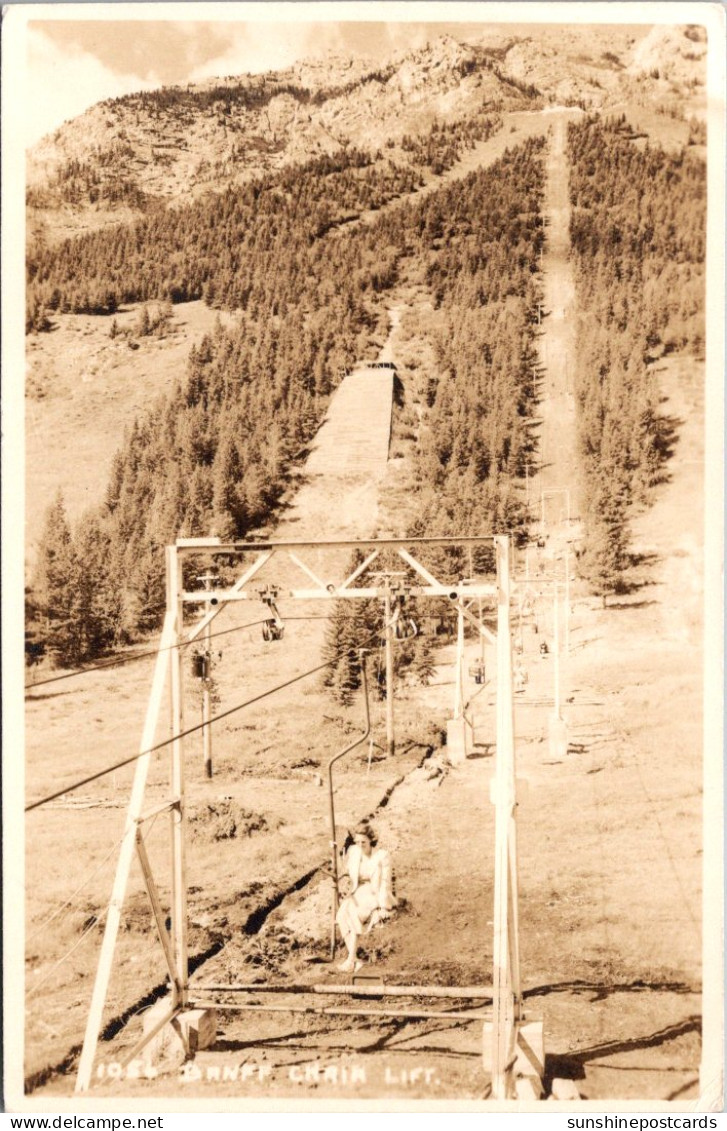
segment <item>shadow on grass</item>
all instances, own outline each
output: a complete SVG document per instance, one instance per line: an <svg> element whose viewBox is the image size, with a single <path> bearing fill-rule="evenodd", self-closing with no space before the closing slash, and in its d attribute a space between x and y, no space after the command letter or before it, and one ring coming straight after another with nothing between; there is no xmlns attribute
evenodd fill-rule
<svg viewBox="0 0 727 1131"><path fill-rule="evenodd" d="M615 610L624 610L639 609L660 604L655 600L639 600L637 601L609 601L608 605L608 609Z"/></svg>
<svg viewBox="0 0 727 1131"><path fill-rule="evenodd" d="M585 1065L602 1057L645 1050L659 1047L690 1033L701 1034L701 1018L697 1015L692 1015L682 1022L667 1026L648 1035L619 1041L608 1041L566 1054L550 1054L545 1056L545 1076L544 1081L546 1092L550 1092L554 1077L581 1081L585 1076Z"/></svg>
<svg viewBox="0 0 727 1131"><path fill-rule="evenodd" d="M640 979L630 982L600 982L581 979L547 984L525 990L523 994L524 999L566 992L583 993L592 993L596 995L591 999L594 1003L605 1000L615 994L651 992L666 992L676 994L697 994L701 992L701 987L697 987L681 982L660 981L650 982Z"/></svg>

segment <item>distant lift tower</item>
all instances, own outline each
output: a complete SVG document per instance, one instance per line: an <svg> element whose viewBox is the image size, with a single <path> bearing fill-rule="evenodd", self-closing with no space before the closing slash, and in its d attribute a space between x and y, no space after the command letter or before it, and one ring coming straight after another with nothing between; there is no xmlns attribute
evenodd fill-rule
<svg viewBox="0 0 727 1131"><path fill-rule="evenodd" d="M496 644L497 668L496 764L492 792L495 809L493 952L493 986L477 988L469 997L492 997L492 1013L484 1023L483 1066L491 1075L493 1097L498 1100L540 1098L543 1071L542 1022L524 1016L520 980L518 933L518 884L511 630L510 542L506 536L485 536L373 541L224 543L217 539L180 539L166 550L166 612L104 934L75 1088L82 1093L90 1087L129 874L134 856L138 857L168 972L170 987L169 1004L125 1057L125 1063L133 1061L160 1030L174 1019L179 1032L187 1033L192 1012L204 1004L195 1001L189 979L186 842L186 806L183 751L184 714L181 647L204 634L217 614L231 602L263 599L270 609L269 631L282 636L276 601L283 598L330 601L379 599L386 608L386 635L406 633L394 616L391 570L378 575L379 584L367 583L364 576L382 552L396 553L409 570L396 598L402 608L402 586L409 598L446 600L487 639ZM492 546L494 541L496 582L442 582L414 556L428 547ZM255 556L230 588L185 591L181 566L186 556ZM145 790L167 678L171 687L172 725L169 796L145 809ZM169 931L142 834L146 821L167 812L171 825L171 927ZM338 561L342 551L364 551L367 555L350 575L339 581L322 581L298 555L304 550L333 551ZM309 586L286 591L270 586L261 594L249 585L274 555L282 555L305 575ZM496 601L497 629L496 637L469 609L472 599ZM411 990L411 996L452 996L457 987L390 987L389 993ZM201 605L207 609L200 621L184 632L184 607ZM325 992L350 995L355 987L325 985ZM242 1007L217 1001L216 1009Z"/></svg>

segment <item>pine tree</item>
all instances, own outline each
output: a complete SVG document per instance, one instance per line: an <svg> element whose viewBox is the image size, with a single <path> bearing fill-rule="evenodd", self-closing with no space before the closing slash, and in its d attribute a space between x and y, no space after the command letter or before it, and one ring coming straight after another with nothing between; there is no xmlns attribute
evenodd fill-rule
<svg viewBox="0 0 727 1131"><path fill-rule="evenodd" d="M116 642L121 618L121 606L118 588L110 573L110 540L96 514L86 513L78 525L74 540L77 561L78 589L77 600L80 643L84 660L99 656Z"/></svg>
<svg viewBox="0 0 727 1131"><path fill-rule="evenodd" d="M427 636L419 635L416 640L411 668L419 683L428 687L437 671L430 640Z"/></svg>
<svg viewBox="0 0 727 1131"><path fill-rule="evenodd" d="M605 608L607 595L622 592L626 589L625 575L629 562L628 554L629 536L627 513L628 502L626 494L604 476L599 480L590 505L588 519L589 540L581 562L583 571L597 595L601 596Z"/></svg>
<svg viewBox="0 0 727 1131"><path fill-rule="evenodd" d="M46 652L44 626L40 618L40 612L31 588L26 586L25 593L25 665L30 668L42 662Z"/></svg>
<svg viewBox="0 0 727 1131"><path fill-rule="evenodd" d="M32 585L33 598L37 607L41 641L50 655L61 664L76 664L83 656L82 633L79 623L78 563L67 518L63 496L60 490L47 510Z"/></svg>

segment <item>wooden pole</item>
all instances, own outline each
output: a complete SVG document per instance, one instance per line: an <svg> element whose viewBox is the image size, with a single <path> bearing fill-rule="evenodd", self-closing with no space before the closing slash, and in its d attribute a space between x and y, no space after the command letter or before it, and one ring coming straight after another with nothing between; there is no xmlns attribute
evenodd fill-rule
<svg viewBox="0 0 727 1131"><path fill-rule="evenodd" d="M203 718L203 760L205 777L209 779L213 777L212 764L211 731L210 721L211 715L211 700L209 678L209 673L203 682L202 714ZM205 642L209 666L210 663L210 639L211 631L208 625L206 632L206 638ZM208 665L208 674L210 669Z"/></svg>
<svg viewBox="0 0 727 1131"><path fill-rule="evenodd" d="M192 1008L235 1012L280 1013L362 1017L373 1019L377 1018L438 1019L465 1021L489 1020L491 1015L485 1012L414 1009L390 1008L380 1008L372 1009L328 1006L281 1004L250 1004L222 1002L211 1000L195 1000ZM358 987L353 991L358 997Z"/></svg>
<svg viewBox="0 0 727 1131"><path fill-rule="evenodd" d="M418 984L405 984L401 985L380 983L374 985L363 983L262 983L195 983L190 990L195 994L223 992L229 993L299 995L355 995L363 997L415 997L477 1000L490 1001L493 995L493 987L486 985L449 986Z"/></svg>
<svg viewBox="0 0 727 1131"><path fill-rule="evenodd" d="M388 576L385 580L384 605L385 635L385 666L386 688L386 746L387 754L392 757L395 753L394 710L393 698L394 688L393 642L392 638L393 630L391 622L392 615L391 602L390 578Z"/></svg>
<svg viewBox="0 0 727 1131"><path fill-rule="evenodd" d="M119 854L114 882L109 903L99 962L88 1015L83 1045L75 1087L75 1092L86 1092L89 1087L106 998L131 863L135 852L137 823L142 813L146 783L151 755L146 754L137 761L124 834ZM165 682L175 636L173 607L168 606L158 652L150 697L139 750L147 750L153 745Z"/></svg>
<svg viewBox="0 0 727 1131"><path fill-rule="evenodd" d="M171 941L167 929L161 903L146 849L141 829L137 826L136 837L137 853L142 870L143 877L152 908L159 939L163 949L172 986L176 983L177 978Z"/></svg>
<svg viewBox="0 0 727 1131"><path fill-rule="evenodd" d="M569 551L566 547L565 554L565 653L567 658L569 655L569 636L570 614L570 576Z"/></svg>
<svg viewBox="0 0 727 1131"><path fill-rule="evenodd" d="M512 662L510 627L510 583L509 538L499 535L495 540L497 564L498 607L497 658L497 728L495 780L495 882L493 928L493 1012L491 1062L493 1099L510 1099L514 1093L511 1072L516 1040L516 1022L519 1016L519 966L517 902L517 868L515 826L515 785Z"/></svg>

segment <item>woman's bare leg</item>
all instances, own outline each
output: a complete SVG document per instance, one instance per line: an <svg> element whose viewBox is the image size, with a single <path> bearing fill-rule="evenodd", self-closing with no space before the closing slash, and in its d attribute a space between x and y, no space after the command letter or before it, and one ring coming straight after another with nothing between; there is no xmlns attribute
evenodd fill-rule
<svg viewBox="0 0 727 1131"><path fill-rule="evenodd" d="M347 959L339 965L339 969L353 971L356 967L356 958L358 934L356 926L352 921L350 905L344 902L339 909L337 920L347 951Z"/></svg>

